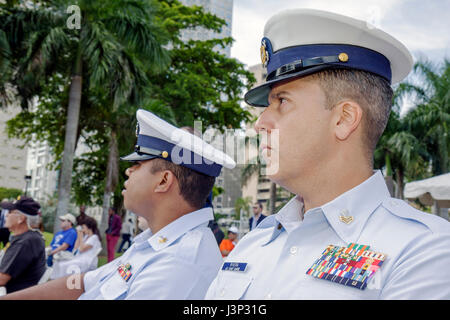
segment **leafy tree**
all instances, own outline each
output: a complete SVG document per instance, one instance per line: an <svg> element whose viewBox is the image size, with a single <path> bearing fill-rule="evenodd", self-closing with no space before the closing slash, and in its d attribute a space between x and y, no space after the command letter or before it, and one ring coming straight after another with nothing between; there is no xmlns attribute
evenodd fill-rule
<svg viewBox="0 0 450 320"><path fill-rule="evenodd" d="M416 107L411 110L405 117L409 129L417 137L424 141L431 165L433 175L438 175L448 172L450 168L449 162L450 142L449 132L450 120L450 61L446 59L441 65L434 65L427 61L419 61L414 66L414 72L419 79L417 84L409 82L403 83L399 88L399 95L412 97L415 101Z"/></svg>
<svg viewBox="0 0 450 320"><path fill-rule="evenodd" d="M395 177L397 187L394 197L403 198L403 188L404 182L423 178L448 172L449 166L448 162L450 146L450 142L448 130L450 118L450 63L446 59L440 68L428 62L418 61L414 67L415 82L407 81L399 84L394 93L394 107L385 131L380 139L375 152L375 167L386 167L386 173L388 185L391 177ZM400 106L404 98L410 98L416 104L406 115L400 117Z"/></svg>
<svg viewBox="0 0 450 320"><path fill-rule="evenodd" d="M173 124L180 126L192 124L193 119L204 121L204 130L209 126L218 128L239 127L240 123L248 119L249 113L241 109L239 103L242 88L251 86L254 80L253 76L238 62L212 51L213 43L226 46L232 39L212 41L193 41L185 45L179 40L181 29L199 26L219 30L224 21L208 13L204 13L200 7L185 7L177 1L160 0L155 3L152 24L161 30L160 37L169 39L169 44L165 45L172 62L171 67L162 74L151 68L142 68L145 74L141 77L143 85L136 87L134 92L127 101L121 102L111 95L108 87L91 82L87 68L83 68L83 82L81 99L80 122L76 138L83 141L88 150L74 160L73 185L75 199L78 204L98 204L108 202L102 199L114 192L114 207L121 208L121 191L125 178L124 171L130 164L118 161L118 156L131 152L135 139L134 133L136 124L135 113L138 108L149 110ZM68 102L67 77L63 74L57 74L46 78L36 110L30 110L26 115L26 122L17 118L11 121L11 131L23 137L31 137L33 132L37 132L35 138L50 141L57 162L61 157L64 145L60 129L65 120L63 113ZM145 65L145 59L133 52L136 64ZM114 146L114 139L116 147L112 148L104 146ZM189 97L188 92L196 93Z"/></svg>
<svg viewBox="0 0 450 320"><path fill-rule="evenodd" d="M160 30L153 22L154 9L150 1L138 0L78 1L82 16L80 29L70 30L66 25L66 9L71 5L70 1L40 1L31 6L21 3L12 6L8 4L1 7L0 16L0 29L5 33L9 43L21 54L15 64L14 76L10 82L15 86L25 110L31 98L39 94L48 77L58 73L69 76L68 102L65 129L65 135L58 200L58 216L66 212L70 194L73 159L78 131L78 125L83 88L83 79L87 80L88 88L95 90L98 96L108 99L114 109L125 102L138 98L143 93L139 92L148 82L146 71L151 68L161 70L167 61Z"/></svg>

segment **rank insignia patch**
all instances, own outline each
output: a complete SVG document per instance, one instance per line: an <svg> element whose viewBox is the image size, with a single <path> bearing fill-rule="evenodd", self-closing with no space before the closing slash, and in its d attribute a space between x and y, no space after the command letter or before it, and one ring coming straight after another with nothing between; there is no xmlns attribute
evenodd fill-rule
<svg viewBox="0 0 450 320"><path fill-rule="evenodd" d="M381 266L386 258L385 254L369 250L369 246L351 243L346 247L342 247L330 245L322 252L322 256L308 269L307 274L317 278L322 279L341 284L363 290L367 287L367 283L373 275Z"/></svg>

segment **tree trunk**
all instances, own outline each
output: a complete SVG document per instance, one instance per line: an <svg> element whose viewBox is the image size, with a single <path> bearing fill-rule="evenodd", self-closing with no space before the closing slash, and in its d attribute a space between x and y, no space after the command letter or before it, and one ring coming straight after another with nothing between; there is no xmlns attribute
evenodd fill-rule
<svg viewBox="0 0 450 320"><path fill-rule="evenodd" d="M386 174L385 180L386 184L391 196L394 197L394 188L392 174L392 170L391 166L390 157L388 153L386 152L385 156Z"/></svg>
<svg viewBox="0 0 450 320"><path fill-rule="evenodd" d="M277 196L276 193L276 184L273 182L271 182L270 187L270 198L269 202L270 206L269 207L269 214L274 214L275 212Z"/></svg>
<svg viewBox="0 0 450 320"><path fill-rule="evenodd" d="M404 185L404 177L403 170L399 169L396 170L396 175L397 189L395 195L396 198L400 199L404 199L403 193Z"/></svg>
<svg viewBox="0 0 450 320"><path fill-rule="evenodd" d="M58 196L57 213L55 218L54 233L56 233L60 228L60 222L59 217L63 215L67 214L70 198L72 178L73 161L76 145L76 140L79 118L82 88L82 65L80 49L79 47L76 59L74 73L71 78L71 82L69 90L69 100L66 124L64 148L61 169L60 183L58 187Z"/></svg>
<svg viewBox="0 0 450 320"><path fill-rule="evenodd" d="M118 181L118 154L117 137L116 133L113 129L111 133L111 138L109 144L109 151L107 165L106 176L105 189L103 199L103 209L100 226L100 231L103 235L108 226L108 222L109 218L108 214L108 210L110 206L111 197L117 185ZM106 254L106 246L103 246L102 254Z"/></svg>

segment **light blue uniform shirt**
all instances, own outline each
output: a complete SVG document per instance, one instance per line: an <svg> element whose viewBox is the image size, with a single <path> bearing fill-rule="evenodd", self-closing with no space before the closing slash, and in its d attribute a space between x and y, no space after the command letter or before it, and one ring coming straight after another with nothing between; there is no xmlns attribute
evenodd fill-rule
<svg viewBox="0 0 450 320"><path fill-rule="evenodd" d="M213 219L212 208L204 208L197 211L184 215L163 228L153 235L149 229L137 236L132 246L120 257L96 270L86 273L84 277L84 286L85 292L78 298L82 300L106 299L203 299L207 289L217 273L223 260L212 232L207 226L209 220ZM126 282L118 270L118 266L131 264L131 277Z"/></svg>
<svg viewBox="0 0 450 320"><path fill-rule="evenodd" d="M292 199L279 213L268 217L242 239L224 262L234 262L247 263L245 271L221 270L207 292L206 299L398 299L450 299L450 223L442 218L416 210L402 200L391 198L381 173L378 171L367 180L323 206L309 210L303 215L303 203L296 198ZM307 271L321 255L328 245L346 246L351 243L356 243L370 246L370 250L383 253L387 256L383 264L369 281L366 289L362 290L307 275ZM346 217L347 224L341 220L340 215Z"/></svg>

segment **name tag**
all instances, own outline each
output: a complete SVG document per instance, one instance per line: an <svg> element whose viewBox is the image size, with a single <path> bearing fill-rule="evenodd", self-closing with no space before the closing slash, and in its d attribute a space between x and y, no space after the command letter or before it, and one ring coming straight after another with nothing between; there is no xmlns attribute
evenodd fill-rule
<svg viewBox="0 0 450 320"><path fill-rule="evenodd" d="M222 270L235 271L243 272L246 270L247 264L248 263L234 262L225 262L222 267Z"/></svg>

